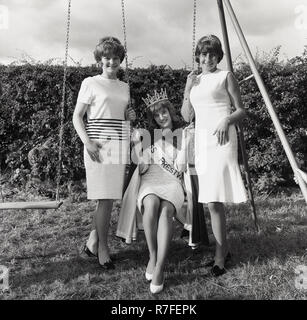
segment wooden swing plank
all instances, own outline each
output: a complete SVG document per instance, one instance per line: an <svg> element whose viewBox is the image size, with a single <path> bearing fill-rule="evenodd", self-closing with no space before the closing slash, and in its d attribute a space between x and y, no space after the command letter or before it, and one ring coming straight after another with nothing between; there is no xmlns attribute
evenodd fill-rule
<svg viewBox="0 0 307 320"><path fill-rule="evenodd" d="M36 202L8 202L0 203L0 210L11 209L57 209L61 206L63 202L61 201L38 201Z"/></svg>

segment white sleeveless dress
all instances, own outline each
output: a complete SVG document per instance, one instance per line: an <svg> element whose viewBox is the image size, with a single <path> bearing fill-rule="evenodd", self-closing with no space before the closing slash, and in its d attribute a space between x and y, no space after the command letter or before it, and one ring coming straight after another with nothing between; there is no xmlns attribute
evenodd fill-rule
<svg viewBox="0 0 307 320"><path fill-rule="evenodd" d="M217 126L221 120L230 115L231 111L231 102L226 87L226 79L229 71L223 71L219 69L212 73L199 75L197 83L191 90L190 96L190 100L195 112L195 165L199 181L199 202L205 203L214 202L224 202L239 203L247 200L246 192L239 168L237 152L238 151L236 129L234 125L229 125L229 140L226 144L222 146L218 144L217 136L213 134Z"/></svg>
<svg viewBox="0 0 307 320"><path fill-rule="evenodd" d="M101 144L100 155L101 162L93 162L84 146L84 160L86 172L87 189L88 199L121 199L122 195L125 172L125 167L129 160L129 140L130 142L129 124L125 119L125 112L128 105L129 97L129 90L127 84L117 79L107 79L99 75L83 79L77 101L88 105L87 112L87 116L86 131L90 139L97 141Z"/></svg>

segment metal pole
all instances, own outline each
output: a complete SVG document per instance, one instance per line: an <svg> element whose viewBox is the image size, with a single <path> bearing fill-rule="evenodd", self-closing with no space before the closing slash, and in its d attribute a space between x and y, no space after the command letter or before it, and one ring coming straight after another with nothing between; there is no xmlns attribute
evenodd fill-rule
<svg viewBox="0 0 307 320"><path fill-rule="evenodd" d="M234 12L229 0L224 0L225 5L229 14L242 47L248 60L256 81L265 103L274 125L281 142L289 161L293 171L297 179L303 195L307 204L307 187L304 181L301 176L298 172L299 169L297 163L287 139L281 126L264 84L260 75L256 67L255 62L253 58L250 50L240 26Z"/></svg>
<svg viewBox="0 0 307 320"><path fill-rule="evenodd" d="M217 0L218 10L219 8L219 14L222 32L223 36L223 40L225 51L226 60L227 64L227 70L233 72L233 66L232 61L231 52L230 48L228 35L227 28L224 11L223 4L222 0Z"/></svg>
<svg viewBox="0 0 307 320"><path fill-rule="evenodd" d="M249 169L248 165L248 161L245 144L242 125L243 124L239 123L237 125L239 140L244 168L247 185L248 193L252 208L252 218L254 222L257 232L260 231L257 219L255 204L252 187L252 183ZM217 4L218 6L222 32L226 58L227 62L227 69L233 73L233 67L230 48L228 35L227 28L222 0L217 0Z"/></svg>

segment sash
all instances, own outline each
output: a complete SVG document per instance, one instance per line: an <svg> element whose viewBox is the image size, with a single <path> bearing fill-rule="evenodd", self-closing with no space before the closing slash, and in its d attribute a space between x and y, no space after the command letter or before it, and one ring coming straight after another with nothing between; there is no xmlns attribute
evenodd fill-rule
<svg viewBox="0 0 307 320"><path fill-rule="evenodd" d="M177 214L177 218L183 225L185 229L189 231L189 245L196 244L201 242L207 245L209 245L208 236L202 204L198 204L198 189L197 176L191 176L189 166L183 182L183 174L174 167L174 162L162 149L157 143L146 150L151 153L152 159L154 164L158 164L163 170L178 180L184 189L187 196L187 205L182 207L182 209ZM139 174L139 166L134 166L130 168L131 172L129 174L130 180L126 187L120 212L117 227L116 235L124 240L128 244L137 239L137 233L138 229L143 229L142 222L142 216L137 207L137 199L141 177Z"/></svg>
<svg viewBox="0 0 307 320"><path fill-rule="evenodd" d="M153 163L158 165L166 172L174 177L182 184L183 180L183 173L178 171L174 166L173 163L174 161L171 159L169 157L162 149L160 145L157 143L150 147L150 151L152 156L153 162ZM175 148L171 145L168 146L172 146L173 150L175 152Z"/></svg>

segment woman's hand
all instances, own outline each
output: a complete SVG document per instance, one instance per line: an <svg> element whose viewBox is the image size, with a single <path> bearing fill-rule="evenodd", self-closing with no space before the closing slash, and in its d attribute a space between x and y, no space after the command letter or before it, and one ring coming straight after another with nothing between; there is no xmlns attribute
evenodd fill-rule
<svg viewBox="0 0 307 320"><path fill-rule="evenodd" d="M229 139L228 130L229 132L229 117L227 117L221 121L214 132L213 135L216 135L218 140L218 144L223 145L227 143Z"/></svg>
<svg viewBox="0 0 307 320"><path fill-rule="evenodd" d="M192 122L183 130L187 129L188 130L193 130L191 131L195 130L195 124L196 123Z"/></svg>
<svg viewBox="0 0 307 320"><path fill-rule="evenodd" d="M131 134L131 142L136 145L137 144L141 142L142 134L142 129L134 128Z"/></svg>
<svg viewBox="0 0 307 320"><path fill-rule="evenodd" d="M99 153L99 149L102 147L100 143L96 141L90 141L85 144L85 146L90 157L92 161L97 162L101 162L100 160Z"/></svg>
<svg viewBox="0 0 307 320"><path fill-rule="evenodd" d="M183 135L184 139L188 144L194 137L194 123L191 123L189 126L183 129Z"/></svg>
<svg viewBox="0 0 307 320"><path fill-rule="evenodd" d="M195 84L196 84L197 80L197 72L198 71L194 70L188 74L185 88L185 91L190 91Z"/></svg>
<svg viewBox="0 0 307 320"><path fill-rule="evenodd" d="M149 165L144 163L139 163L139 171L140 175L142 175L146 173L149 167Z"/></svg>
<svg viewBox="0 0 307 320"><path fill-rule="evenodd" d="M126 120L131 121L135 121L136 119L136 114L134 110L134 109L131 108L133 107L128 107L126 111Z"/></svg>
<svg viewBox="0 0 307 320"><path fill-rule="evenodd" d="M183 140L183 148L188 148L191 142L194 138L194 133L195 127L194 129L194 125L193 121L190 125L183 129L183 136L182 134Z"/></svg>

